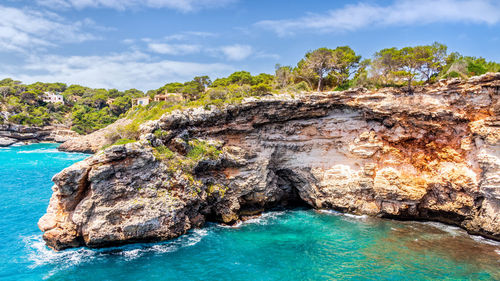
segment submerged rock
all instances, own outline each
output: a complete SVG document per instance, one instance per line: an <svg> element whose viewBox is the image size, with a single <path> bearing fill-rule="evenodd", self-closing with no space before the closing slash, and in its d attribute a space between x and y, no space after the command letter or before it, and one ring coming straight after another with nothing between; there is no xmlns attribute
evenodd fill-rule
<svg viewBox="0 0 500 281"><path fill-rule="evenodd" d="M100 247L142 241L156 241L174 238L210 220L230 224L274 207L304 204L314 208L334 209L351 213L393 218L434 220L456 225L472 232L500 241L500 74L488 74L463 82L443 81L416 91L414 95L408 95L395 89L369 91L362 89L339 92L310 94L297 97L277 96L259 100L249 100L240 105L206 109L200 108L174 112L141 126L141 141L118 146L113 146L65 169L54 177L53 193L47 213L38 224L48 245L56 250L79 246Z"/></svg>

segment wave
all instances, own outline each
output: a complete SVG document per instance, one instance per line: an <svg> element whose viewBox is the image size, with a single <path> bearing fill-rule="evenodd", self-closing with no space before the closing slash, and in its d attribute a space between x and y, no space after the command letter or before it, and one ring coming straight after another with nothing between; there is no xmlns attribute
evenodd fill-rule
<svg viewBox="0 0 500 281"><path fill-rule="evenodd" d="M33 153L59 153L61 152L54 148L38 148L40 149L28 150L19 151L16 153L28 153L26 154Z"/></svg>
<svg viewBox="0 0 500 281"><path fill-rule="evenodd" d="M79 161L89 157L89 155L80 153L61 153L61 154L54 157L53 158L64 161Z"/></svg>
<svg viewBox="0 0 500 281"><path fill-rule="evenodd" d="M91 262L111 256L121 257L127 260L132 260L147 254L161 254L176 251L184 247L189 247L195 245L203 239L210 232L206 229L196 229L174 240L157 243L143 243L131 244L122 246L99 249L91 249L82 247L75 249L70 249L56 252L48 248L43 240L41 235L30 236L22 239L28 249L28 260L32 262L29 268L34 268L42 266L54 266L59 270L74 266L83 263Z"/></svg>
<svg viewBox="0 0 500 281"><path fill-rule="evenodd" d="M319 209L321 210L316 210L320 213L329 214L339 216L343 215L344 214L338 211L326 209Z"/></svg>
<svg viewBox="0 0 500 281"><path fill-rule="evenodd" d="M59 265L67 267L75 265L87 260L96 254L96 252L90 249L82 248L75 249L56 252L48 248L43 240L41 235L36 235L24 238L23 241L26 245L28 249L28 259L34 263L28 267L35 268L40 266L49 265Z"/></svg>
<svg viewBox="0 0 500 281"><path fill-rule="evenodd" d="M321 213L329 214L332 215L339 216L352 219L363 220L370 218L370 216L366 215L358 215L346 213L343 213L338 211L326 209L320 209L322 210L317 210Z"/></svg>
<svg viewBox="0 0 500 281"><path fill-rule="evenodd" d="M126 261L135 259L141 257L146 254L150 253L155 254L161 254L165 253L174 252L184 247L188 247L193 246L200 242L209 232L207 229L194 229L193 231L174 240L160 243L156 244L133 244L116 248L115 247L115 251L118 250L118 254L124 257Z"/></svg>
<svg viewBox="0 0 500 281"><path fill-rule="evenodd" d="M344 213L343 216L350 218L358 219L363 220L369 218L369 216L367 215L357 215L346 213Z"/></svg>
<svg viewBox="0 0 500 281"><path fill-rule="evenodd" d="M470 235L471 238L475 241L479 243L486 244L494 246L500 247L500 241L497 241L485 238L480 236L474 235ZM498 252L496 253L500 254L500 249L495 251Z"/></svg>
<svg viewBox="0 0 500 281"><path fill-rule="evenodd" d="M453 236L458 236L467 234L464 230L456 226L447 225L443 223L431 221L428 221L424 222L415 222L436 228L449 234Z"/></svg>
<svg viewBox="0 0 500 281"><path fill-rule="evenodd" d="M265 212L258 216L244 221L239 221L236 223L232 225L227 225L218 223L214 224L216 227L225 228L229 228L234 229L239 228L245 225L257 224L260 225L267 225L273 222L273 220L287 213L289 211L271 211L269 212Z"/></svg>
<svg viewBox="0 0 500 281"><path fill-rule="evenodd" d="M271 212L266 212L261 214L260 216L246 220L241 222L242 225L249 224L253 224L266 225L272 222L272 220L276 219L287 213L287 211L273 211Z"/></svg>
<svg viewBox="0 0 500 281"><path fill-rule="evenodd" d="M13 147L17 147L29 145L29 144L26 143L21 141L22 142L17 142L9 146Z"/></svg>

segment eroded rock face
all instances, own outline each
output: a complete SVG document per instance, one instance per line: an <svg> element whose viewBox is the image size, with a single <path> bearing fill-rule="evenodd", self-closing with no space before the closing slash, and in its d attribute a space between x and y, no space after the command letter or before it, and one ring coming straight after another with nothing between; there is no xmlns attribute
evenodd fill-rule
<svg viewBox="0 0 500 281"><path fill-rule="evenodd" d="M82 245L97 247L140 241L157 241L176 237L208 220L230 224L273 207L304 203L314 208L331 208L352 213L394 218L435 220L460 226L472 232L500 241L500 74L488 74L463 82L448 80L416 91L412 96L393 89L374 91L359 90L309 95L295 98L277 97L250 101L223 109L194 109L170 114L142 126L141 141L121 146L114 146L66 169L54 177L54 192L46 215L40 220L39 225L49 246L58 249ZM192 159L193 140L207 140L217 153L211 156ZM160 155L166 146L175 153L167 157Z"/></svg>
<svg viewBox="0 0 500 281"><path fill-rule="evenodd" d="M64 142L70 140L79 136L76 132L72 131L67 127L63 125L46 126L42 127L27 126L12 124L0 124L0 147L7 146L20 142L31 143L35 143L44 141L57 142Z"/></svg>
<svg viewBox="0 0 500 281"><path fill-rule="evenodd" d="M116 141L112 136L117 134L117 130L131 123L132 119L122 118L113 123L106 127L98 130L89 134L66 140L58 147L58 150L70 152L95 153L105 146L110 145Z"/></svg>

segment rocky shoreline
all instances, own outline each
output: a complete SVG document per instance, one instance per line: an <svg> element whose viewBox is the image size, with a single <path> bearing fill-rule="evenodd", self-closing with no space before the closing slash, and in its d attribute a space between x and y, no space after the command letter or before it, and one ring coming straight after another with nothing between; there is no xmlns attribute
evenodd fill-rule
<svg viewBox="0 0 500 281"><path fill-rule="evenodd" d="M53 193L47 213L38 221L47 245L55 249L83 246L100 247L143 241L157 241L175 238L208 221L230 224L272 208L303 204L316 209L333 209L356 214L403 219L438 221L459 226L472 233L500 241L500 77L498 73L471 78L467 82L456 79L446 80L416 90L413 95L391 88L370 91L362 89L297 96L275 96L228 106L222 109L213 107L176 111L141 126L141 141L111 147L65 169L54 177Z"/></svg>
<svg viewBox="0 0 500 281"><path fill-rule="evenodd" d="M110 138L110 135L118 135L120 129L127 125L131 123L132 119L123 118L118 120L106 127L98 130L89 134L80 136L77 138L72 138L66 141L58 147L58 150L68 152L95 153L103 147L107 145L111 145L116 139Z"/></svg>
<svg viewBox="0 0 500 281"><path fill-rule="evenodd" d="M63 143L79 136L76 132L72 131L68 127L61 125L46 126L42 127L27 126L12 124L0 124L0 147L4 147L16 144L23 144L43 142L52 142Z"/></svg>

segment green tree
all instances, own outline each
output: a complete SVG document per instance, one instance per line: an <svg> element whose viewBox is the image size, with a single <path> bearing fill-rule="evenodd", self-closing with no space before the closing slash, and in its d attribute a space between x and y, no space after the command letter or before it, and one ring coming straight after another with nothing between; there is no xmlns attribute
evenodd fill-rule
<svg viewBox="0 0 500 281"><path fill-rule="evenodd" d="M258 96L262 96L268 94L270 94L272 90L271 86L268 86L270 85L264 83L260 83L260 84L252 86L251 89L252 95Z"/></svg>
<svg viewBox="0 0 500 281"><path fill-rule="evenodd" d="M317 79L317 91L321 91L323 79L332 71L334 66L333 55L333 50L326 48L320 48L313 51L306 53L305 58L299 62L298 67L301 71L300 72L301 76L305 77L309 77L309 79Z"/></svg>
<svg viewBox="0 0 500 281"><path fill-rule="evenodd" d="M298 63L297 68L296 75L311 84L311 81L317 81L317 91L321 91L326 77L330 76L335 86L343 85L348 80L350 76L356 68L361 58L361 56L356 55L354 51L348 46L341 46L334 49L322 48L306 53L305 57Z"/></svg>
<svg viewBox="0 0 500 281"><path fill-rule="evenodd" d="M357 87L368 87L372 86L372 81L369 77L369 75L368 68L369 68L371 64L371 60L369 59L365 59L359 63L359 66L355 74L352 82L352 86Z"/></svg>
<svg viewBox="0 0 500 281"><path fill-rule="evenodd" d="M208 75L207 77L206 75L204 76L197 76L193 78L193 81L198 84L200 91L204 91L205 88L210 86L212 83L212 82Z"/></svg>
<svg viewBox="0 0 500 281"><path fill-rule="evenodd" d="M443 68L446 64L447 52L447 46L436 42L431 45L421 46L417 46L414 51L416 58L419 62L419 72L425 80L427 82L429 82L433 76L437 75Z"/></svg>
<svg viewBox="0 0 500 281"><path fill-rule="evenodd" d="M261 73L252 78L252 85L257 85L262 84L271 85L273 80L274 80L274 76L270 74L265 73Z"/></svg>
<svg viewBox="0 0 500 281"><path fill-rule="evenodd" d="M412 84L415 81L430 81L430 79L442 70L446 62L446 56L447 48L444 44L435 43L432 45L427 45L411 47L405 47L400 49L394 48L383 49L375 54L373 59L372 68L376 76L381 77L383 84L404 81L407 85L409 93L413 91Z"/></svg>
<svg viewBox="0 0 500 281"><path fill-rule="evenodd" d="M333 50L333 71L330 72L330 75L335 79L334 84L341 87L345 85L351 76L357 69L362 56L356 55L355 51L348 46L340 46Z"/></svg>
<svg viewBox="0 0 500 281"><path fill-rule="evenodd" d="M115 98L111 104L109 106L111 113L115 116L119 116L127 111L131 106L131 98L128 96L121 96L116 98Z"/></svg>
<svg viewBox="0 0 500 281"><path fill-rule="evenodd" d="M281 66L280 64L276 64L275 69L274 83L273 83L276 88L281 89L285 88L293 82L293 80L292 67L288 66Z"/></svg>
<svg viewBox="0 0 500 281"><path fill-rule="evenodd" d="M229 83L234 84L236 84L240 86L246 84L251 85L253 80L253 78L250 72L244 71L237 71L239 72L235 72L228 77L228 79Z"/></svg>

